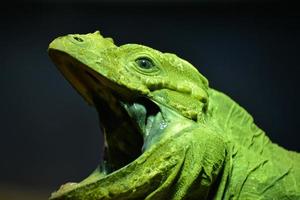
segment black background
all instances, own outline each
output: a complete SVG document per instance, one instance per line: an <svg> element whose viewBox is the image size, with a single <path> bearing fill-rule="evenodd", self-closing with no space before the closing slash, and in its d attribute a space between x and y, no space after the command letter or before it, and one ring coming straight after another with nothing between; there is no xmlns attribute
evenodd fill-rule
<svg viewBox="0 0 300 200"><path fill-rule="evenodd" d="M168 1L108 1L104 2L94 1L75 1L51 1L13 3L1 6L0 58L0 113L1 132L0 143L0 185L15 185L20 187L45 188L50 191L67 181L79 181L90 173L101 159L101 138L96 111L85 103L56 69L48 57L46 49L50 41L56 37L70 33L86 33L100 30L103 35L114 38L116 44L139 43L167 52L175 53L195 65L203 75L207 77L212 87L225 92L251 113L259 127L266 131L271 140L286 148L299 151L299 98L298 79L300 35L300 21L298 8L288 2L256 1L215 1L211 2L181 1L172 2Z"/></svg>

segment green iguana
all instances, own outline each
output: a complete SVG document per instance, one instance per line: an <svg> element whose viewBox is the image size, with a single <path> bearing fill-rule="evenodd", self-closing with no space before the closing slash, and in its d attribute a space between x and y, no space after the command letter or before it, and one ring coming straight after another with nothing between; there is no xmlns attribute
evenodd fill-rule
<svg viewBox="0 0 300 200"><path fill-rule="evenodd" d="M148 47L136 44L128 44L120 46L116 46L111 38L105 38L98 31L88 34L72 34L60 37L51 42L48 51L50 57L65 77L88 103L96 108L99 114L100 126L105 138L104 160L91 175L79 183L68 183L64 185L49 198L53 200L100 200L112 199L116 200L139 199L155 200L206 199L216 199L269 200L300 199L300 154L285 149L271 142L262 130L256 126L251 116L241 107L228 96L209 87L207 79L202 75L188 62L171 53L163 53Z"/></svg>

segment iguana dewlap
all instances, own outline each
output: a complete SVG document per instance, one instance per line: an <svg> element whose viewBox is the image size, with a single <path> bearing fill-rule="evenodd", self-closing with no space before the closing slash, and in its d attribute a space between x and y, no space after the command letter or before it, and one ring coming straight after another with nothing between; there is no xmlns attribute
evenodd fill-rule
<svg viewBox="0 0 300 200"><path fill-rule="evenodd" d="M269 200L300 199L300 155L295 152L288 151L277 145L272 143L262 130L255 125L251 116L241 107L226 95L209 87L207 79L202 75L188 62L172 54L164 53L142 45L132 44L116 46L110 38L103 38L98 31L87 35L74 34L56 38L48 47L49 56L64 76L86 101L98 110L100 121L100 126L105 137L104 160L91 175L80 183L69 183L64 185L57 191L53 193L50 199L61 200L106 200L145 199L149 200L212 199L220 200L239 199L243 200L254 199Z"/></svg>

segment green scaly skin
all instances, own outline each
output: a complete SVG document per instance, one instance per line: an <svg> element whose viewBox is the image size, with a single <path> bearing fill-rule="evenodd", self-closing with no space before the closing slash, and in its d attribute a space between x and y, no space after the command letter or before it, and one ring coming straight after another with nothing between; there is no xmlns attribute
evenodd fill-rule
<svg viewBox="0 0 300 200"><path fill-rule="evenodd" d="M170 200L189 199L231 199L279 199L300 199L300 157L298 153L286 150L270 141L263 131L255 125L251 116L241 107L226 95L209 87L207 79L203 76L189 63L173 54L163 53L145 46L134 44L116 46L110 38L104 38L97 32L84 35L75 34L57 38L49 46L48 52L50 57L65 77L86 101L97 109L100 117L100 126L105 137L104 160L90 176L79 183L67 183L51 195L50 200L65 200L144 199L151 200L166 199Z"/></svg>

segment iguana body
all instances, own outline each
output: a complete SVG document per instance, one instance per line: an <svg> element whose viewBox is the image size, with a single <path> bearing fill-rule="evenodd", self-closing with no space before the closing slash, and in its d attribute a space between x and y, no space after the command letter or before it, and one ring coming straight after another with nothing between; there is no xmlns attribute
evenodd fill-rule
<svg viewBox="0 0 300 200"><path fill-rule="evenodd" d="M142 199L152 200L165 199L175 200L184 199L294 199L300 199L300 155L295 152L288 151L271 142L264 132L255 125L251 116L229 97L209 87L208 82L191 64L173 54L163 53L145 46L133 44L124 45L119 47L115 45L111 39L102 37L99 32L83 35L75 34L57 38L49 46L49 55L66 78L83 97L90 104L96 107L99 113L102 130L105 136L105 157L103 163L87 178L79 183L68 183L52 194L51 199L62 200Z"/></svg>

